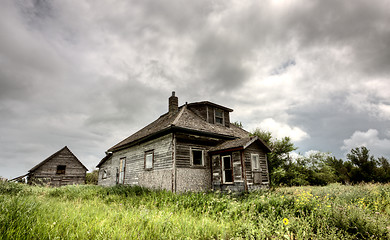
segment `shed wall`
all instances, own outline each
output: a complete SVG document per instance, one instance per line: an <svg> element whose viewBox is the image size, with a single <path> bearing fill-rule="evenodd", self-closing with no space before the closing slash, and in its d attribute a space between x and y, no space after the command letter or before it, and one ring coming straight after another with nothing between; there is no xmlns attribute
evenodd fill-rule
<svg viewBox="0 0 390 240"><path fill-rule="evenodd" d="M66 149L60 152L41 166L30 173L30 183L37 184L41 184L53 186L60 186L76 184L85 184L86 171L85 169L74 156L71 152ZM56 174L58 165L66 165L65 174Z"/></svg>

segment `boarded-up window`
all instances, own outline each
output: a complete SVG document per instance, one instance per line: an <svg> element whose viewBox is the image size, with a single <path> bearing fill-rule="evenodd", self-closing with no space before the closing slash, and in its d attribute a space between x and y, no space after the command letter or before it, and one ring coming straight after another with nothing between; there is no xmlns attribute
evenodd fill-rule
<svg viewBox="0 0 390 240"><path fill-rule="evenodd" d="M200 149L192 149L191 147L191 164L194 166L204 166L204 151Z"/></svg>
<svg viewBox="0 0 390 240"><path fill-rule="evenodd" d="M66 169L66 165L58 165L57 167L56 174L65 174Z"/></svg>
<svg viewBox="0 0 390 240"><path fill-rule="evenodd" d="M260 165L259 158L259 154L251 154L252 168L252 170L261 170Z"/></svg>
<svg viewBox="0 0 390 240"><path fill-rule="evenodd" d="M145 152L145 165L144 163L145 169L153 169L154 155L154 151L152 150L153 151L149 151Z"/></svg>
<svg viewBox="0 0 390 240"><path fill-rule="evenodd" d="M259 154L251 154L251 163L252 167L253 183L256 184L260 184L262 181L261 176L261 172L262 170L260 166Z"/></svg>
<svg viewBox="0 0 390 240"><path fill-rule="evenodd" d="M215 123L222 124L223 124L224 117L223 119L224 112L223 111L219 109L215 109Z"/></svg>
<svg viewBox="0 0 390 240"><path fill-rule="evenodd" d="M125 173L126 158L124 157L125 158L121 158L120 161L119 176L119 184L123 184L124 183Z"/></svg>
<svg viewBox="0 0 390 240"><path fill-rule="evenodd" d="M233 172L232 165L231 156L223 156L222 159L222 169L223 179L223 183L233 183Z"/></svg>
<svg viewBox="0 0 390 240"><path fill-rule="evenodd" d="M217 183L218 181L220 184L221 180L221 175L220 170L221 172L220 165L220 155L214 155L213 154L211 162L212 160L213 177L213 182Z"/></svg>

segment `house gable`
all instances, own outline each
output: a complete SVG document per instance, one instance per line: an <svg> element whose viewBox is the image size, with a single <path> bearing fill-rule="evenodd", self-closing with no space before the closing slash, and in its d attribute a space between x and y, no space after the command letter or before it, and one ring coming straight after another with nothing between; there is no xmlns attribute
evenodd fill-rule
<svg viewBox="0 0 390 240"><path fill-rule="evenodd" d="M267 145L257 137L248 137L250 138L245 138L227 141L210 149L209 153L211 157L212 173L212 181L213 189L223 191L227 190L236 191L254 190L266 187L269 185L269 177L267 159L267 153L271 151ZM253 167L252 158L256 156L257 164L261 167L255 168Z"/></svg>
<svg viewBox="0 0 390 240"><path fill-rule="evenodd" d="M31 169L28 174L28 182L31 184L46 184L52 186L60 186L72 184L84 184L85 182L86 171L88 170L69 149L66 145L65 147L55 153Z"/></svg>

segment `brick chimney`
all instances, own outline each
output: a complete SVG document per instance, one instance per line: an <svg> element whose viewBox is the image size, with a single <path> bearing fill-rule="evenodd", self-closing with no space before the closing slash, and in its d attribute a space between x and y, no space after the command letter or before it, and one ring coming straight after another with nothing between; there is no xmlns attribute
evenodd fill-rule
<svg viewBox="0 0 390 240"><path fill-rule="evenodd" d="M175 96L175 90L174 92L173 90L171 98L170 96L169 99L169 113L174 113L178 112L178 97Z"/></svg>

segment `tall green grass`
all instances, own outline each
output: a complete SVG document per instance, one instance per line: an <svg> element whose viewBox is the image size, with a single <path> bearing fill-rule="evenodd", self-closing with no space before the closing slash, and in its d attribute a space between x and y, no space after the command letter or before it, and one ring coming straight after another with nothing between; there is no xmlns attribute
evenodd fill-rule
<svg viewBox="0 0 390 240"><path fill-rule="evenodd" d="M49 188L10 183L0 183L0 239L7 239L357 239L390 239L390 185L371 184L355 186L345 186L336 184L324 187L307 187L279 188L268 191L261 191L237 196L217 193L193 193L175 194L164 191L153 191L139 187L127 187L119 186L106 188L98 186L69 186L58 188Z"/></svg>

